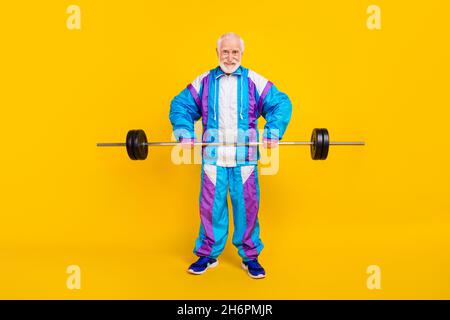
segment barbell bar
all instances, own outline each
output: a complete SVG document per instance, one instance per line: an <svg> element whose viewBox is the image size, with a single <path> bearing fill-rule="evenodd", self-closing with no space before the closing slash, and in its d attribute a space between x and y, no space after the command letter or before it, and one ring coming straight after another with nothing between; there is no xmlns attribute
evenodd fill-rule
<svg viewBox="0 0 450 320"><path fill-rule="evenodd" d="M293 146L303 145L310 146L311 156L313 160L325 160L328 155L330 145L339 146L365 146L365 141L329 141L329 131L325 128L314 128L311 137L311 141L279 141L277 145L295 145ZM148 148L150 147L173 146L180 145L180 142L148 142L147 137L144 130L140 129L128 131L125 143L97 143L97 147L126 147L129 158L133 160L145 160L148 155ZM232 146L236 147L241 146L252 146L263 145L263 142L228 143L218 142L194 142L193 146Z"/></svg>

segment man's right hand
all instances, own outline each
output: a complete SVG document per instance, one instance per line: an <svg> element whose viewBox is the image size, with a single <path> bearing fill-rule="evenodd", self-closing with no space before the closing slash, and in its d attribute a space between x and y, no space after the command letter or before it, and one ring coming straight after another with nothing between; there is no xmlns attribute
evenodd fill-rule
<svg viewBox="0 0 450 320"><path fill-rule="evenodd" d="M180 140L181 146L183 149L187 149L187 150L195 148L194 147L194 142L195 142L194 138L183 138L181 139Z"/></svg>

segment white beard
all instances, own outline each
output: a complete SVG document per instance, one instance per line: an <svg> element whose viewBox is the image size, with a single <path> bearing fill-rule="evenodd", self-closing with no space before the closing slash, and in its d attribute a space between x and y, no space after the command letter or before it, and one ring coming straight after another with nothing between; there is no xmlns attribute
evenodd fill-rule
<svg viewBox="0 0 450 320"><path fill-rule="evenodd" d="M234 72L240 67L240 63L237 62L234 67L230 68L229 68L223 63L219 60L219 64L221 68L224 73L228 73L230 74Z"/></svg>

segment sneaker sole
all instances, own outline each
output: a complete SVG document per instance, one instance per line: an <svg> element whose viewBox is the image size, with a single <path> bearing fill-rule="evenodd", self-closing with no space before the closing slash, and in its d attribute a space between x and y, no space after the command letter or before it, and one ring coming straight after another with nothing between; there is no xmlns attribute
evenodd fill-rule
<svg viewBox="0 0 450 320"><path fill-rule="evenodd" d="M195 275L199 275L205 273L207 269L216 267L219 263L218 259L217 261L211 264L208 264L208 265L205 270L201 271L195 271L191 269L188 269L188 272Z"/></svg>
<svg viewBox="0 0 450 320"><path fill-rule="evenodd" d="M252 275L248 270L248 267L243 263L241 263L242 268L247 271L247 273L251 278L256 279L261 279L266 277L266 275L262 274L257 275L257 276Z"/></svg>

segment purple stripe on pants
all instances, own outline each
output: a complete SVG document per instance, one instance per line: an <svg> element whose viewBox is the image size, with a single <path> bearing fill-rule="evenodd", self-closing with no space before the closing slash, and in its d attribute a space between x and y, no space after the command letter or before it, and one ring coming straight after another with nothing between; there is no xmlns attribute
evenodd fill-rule
<svg viewBox="0 0 450 320"><path fill-rule="evenodd" d="M212 250L212 246L214 243L214 236L212 222L212 214L214 201L215 187L214 185L205 172L203 174L203 179L201 195L200 206L200 214L201 222L203 226L205 232L205 236L202 244L197 251L197 255L202 256L209 256Z"/></svg>
<svg viewBox="0 0 450 320"><path fill-rule="evenodd" d="M255 179L255 171L253 171L243 186L244 193L244 197L246 212L246 229L244 233L243 240L243 248L246 255L249 259L255 259L258 257L258 253L251 237L256 223L259 206L257 197L257 193Z"/></svg>

